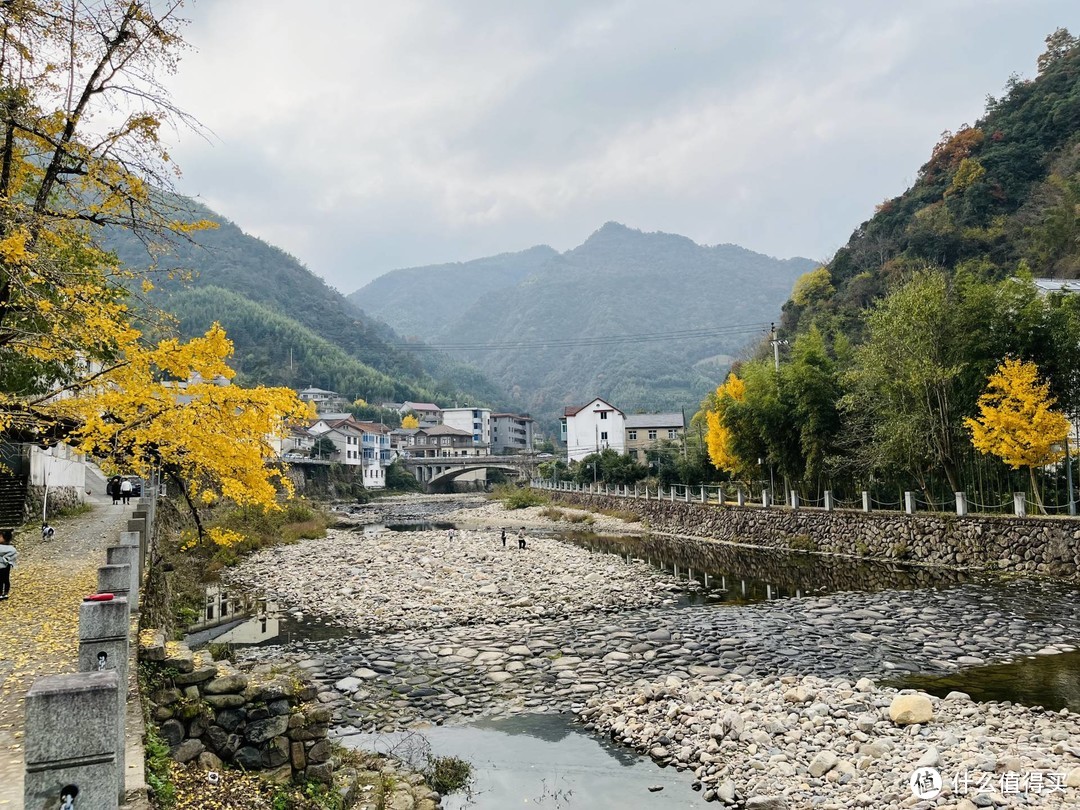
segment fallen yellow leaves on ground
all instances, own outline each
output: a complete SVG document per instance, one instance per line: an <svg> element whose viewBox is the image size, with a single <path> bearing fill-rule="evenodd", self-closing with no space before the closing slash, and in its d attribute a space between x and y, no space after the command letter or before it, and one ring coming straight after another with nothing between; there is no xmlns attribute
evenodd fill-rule
<svg viewBox="0 0 1080 810"><path fill-rule="evenodd" d="M73 671L77 669L79 607L84 596L96 590L98 559L88 560L81 569L47 560L29 560L14 569L10 599L0 604L0 636L4 645L3 662L0 667L0 729L10 730L21 740L23 716L23 698L32 681L39 676Z"/></svg>

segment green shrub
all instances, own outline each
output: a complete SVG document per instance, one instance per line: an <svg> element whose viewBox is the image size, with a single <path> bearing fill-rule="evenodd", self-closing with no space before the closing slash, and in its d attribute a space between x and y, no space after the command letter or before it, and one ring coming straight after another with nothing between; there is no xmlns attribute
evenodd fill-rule
<svg viewBox="0 0 1080 810"><path fill-rule="evenodd" d="M814 552L818 551L818 546L817 542L807 535L797 535L789 539L788 545L790 549L795 550L809 552Z"/></svg>
<svg viewBox="0 0 1080 810"><path fill-rule="evenodd" d="M156 806L160 808L171 808L175 802L176 792L171 777L172 756L169 746L161 737L154 722L147 722L145 742L145 772L147 785L152 791Z"/></svg>
<svg viewBox="0 0 1080 810"><path fill-rule="evenodd" d="M494 488L494 497L502 501L506 509L513 510L548 504L548 498L538 491L527 487L517 487L508 485Z"/></svg>
<svg viewBox="0 0 1080 810"><path fill-rule="evenodd" d="M423 772L424 777L431 788L441 794L446 795L467 788L472 780L472 767L469 762L458 757L445 756L430 758Z"/></svg>

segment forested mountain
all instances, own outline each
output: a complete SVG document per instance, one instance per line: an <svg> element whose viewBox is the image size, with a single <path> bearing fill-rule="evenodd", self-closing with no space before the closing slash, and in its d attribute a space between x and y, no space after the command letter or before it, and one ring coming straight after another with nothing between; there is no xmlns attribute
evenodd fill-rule
<svg viewBox="0 0 1080 810"><path fill-rule="evenodd" d="M235 343L243 377L270 384L323 387L371 400L396 398L395 390L408 398L458 400L496 404L504 402L504 394L474 370L438 352L403 350L401 338L384 324L362 314L340 294L287 253L244 232L233 223L193 200L179 198L176 205L189 212L191 220L205 219L217 223L217 228L195 231L191 242L176 241L159 261L151 302L177 317L184 337L200 333L214 320L219 320ZM104 243L127 267L146 268L151 259L143 243L126 230L110 230ZM262 342L273 339L273 347Z"/></svg>
<svg viewBox="0 0 1080 810"><path fill-rule="evenodd" d="M493 292L518 283L559 254L545 244L516 253L508 253L461 263L453 263L395 270L381 276L347 297L354 305L386 322L402 335L423 337L430 334L433 321L442 325L451 321Z"/></svg>
<svg viewBox="0 0 1080 810"><path fill-rule="evenodd" d="M860 226L827 267L828 274L799 292L786 305L783 325L791 332L826 314L838 316L846 329L856 328L859 313L911 269L929 265L945 268L977 267L986 275L1004 279L1023 264L1036 276L1067 278L1080 277L1080 51L1066 30L1048 37L1048 50L1040 58L1037 80L1010 78L1003 98L988 98L985 116L973 124L943 134L910 190L880 204L874 217Z"/></svg>
<svg viewBox="0 0 1080 810"><path fill-rule="evenodd" d="M1034 80L1010 78L1003 98L989 98L983 118L941 137L910 190L881 204L872 219L860 226L828 265L800 277L783 311L781 373L774 372L772 352L766 346L705 402L710 455L715 465L738 477L761 476L761 458L811 498L828 488L852 498L859 489L871 489L893 503L903 490L919 490L926 506L949 507L954 492L965 490L990 508L1026 487L1037 502L1043 488L1063 511L1068 421L1080 422L1080 295L1050 291L1036 277L1066 279L1080 276L1080 42L1062 28L1049 37Z"/></svg>
<svg viewBox="0 0 1080 810"><path fill-rule="evenodd" d="M350 301L400 330L416 329L424 339L473 363L525 409L550 417L563 406L602 396L627 409L677 409L700 399L745 344L765 332L796 277L814 265L807 259L778 260L731 245L701 246L682 236L638 231L608 222L579 247L558 255L547 246L469 263L393 271L351 295Z"/></svg>

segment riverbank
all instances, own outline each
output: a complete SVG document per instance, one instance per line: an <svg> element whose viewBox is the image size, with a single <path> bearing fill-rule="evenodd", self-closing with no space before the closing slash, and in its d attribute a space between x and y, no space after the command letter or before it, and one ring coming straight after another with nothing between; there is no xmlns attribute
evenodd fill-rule
<svg viewBox="0 0 1080 810"><path fill-rule="evenodd" d="M591 698L578 712L590 727L647 755L660 765L693 770L704 799L732 805L750 799L745 807L776 810L816 807L831 810L856 807L897 808L949 806L961 810L988 806L1077 807L1080 800L1080 716L1065 710L1054 712L1010 704L976 703L959 691L943 699L876 686L872 681L788 677L746 680L731 678L666 679ZM911 776L920 770L926 782L913 787Z"/></svg>

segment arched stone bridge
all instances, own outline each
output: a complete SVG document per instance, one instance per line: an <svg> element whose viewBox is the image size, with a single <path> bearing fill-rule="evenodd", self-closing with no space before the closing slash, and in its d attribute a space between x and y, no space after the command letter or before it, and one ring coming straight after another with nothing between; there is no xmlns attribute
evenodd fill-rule
<svg viewBox="0 0 1080 810"><path fill-rule="evenodd" d="M536 463L533 458L525 456L473 456L410 458L403 459L405 466L424 486L426 491L433 492L448 488L453 481L466 473L484 470L499 470L525 480L530 479Z"/></svg>

